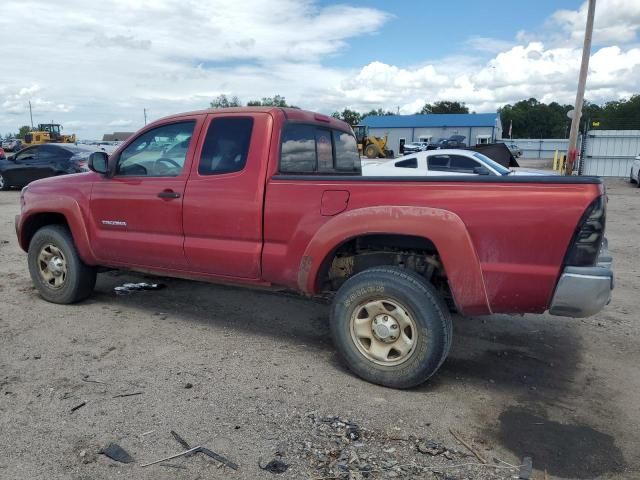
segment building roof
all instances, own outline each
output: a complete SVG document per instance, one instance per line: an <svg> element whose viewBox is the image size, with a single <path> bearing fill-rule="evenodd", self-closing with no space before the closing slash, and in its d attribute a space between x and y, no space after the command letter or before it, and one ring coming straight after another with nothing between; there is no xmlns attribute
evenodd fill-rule
<svg viewBox="0 0 640 480"><path fill-rule="evenodd" d="M104 134L103 137L102 141L123 141L127 139L135 133L136 132L115 132L112 134Z"/></svg>
<svg viewBox="0 0 640 480"><path fill-rule="evenodd" d="M361 124L374 128L409 128L432 127L494 127L498 118L498 113L484 113L480 114L440 114L408 115L368 116L361 121Z"/></svg>

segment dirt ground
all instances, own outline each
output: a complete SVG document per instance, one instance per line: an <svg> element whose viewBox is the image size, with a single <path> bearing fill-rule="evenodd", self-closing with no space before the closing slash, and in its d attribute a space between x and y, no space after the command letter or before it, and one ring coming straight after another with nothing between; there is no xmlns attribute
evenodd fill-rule
<svg viewBox="0 0 640 480"><path fill-rule="evenodd" d="M407 391L388 390L357 379L339 363L329 337L327 305L291 296L161 278L166 289L116 297L113 288L127 281L150 281L142 276L116 273L100 274L94 297L76 306L46 304L33 290L26 267L26 257L16 244L13 219L18 210L18 192L0 192L0 479L135 479L398 478L516 478L524 456L532 457L534 478L584 478L640 478L640 360L638 312L640 285L640 189L621 180L609 181L608 237L615 262L616 284L612 302L600 315L584 320L532 315L455 318L454 350L440 372L422 387ZM192 446L203 445L239 465L237 472L200 453L147 467L141 465L185 450L170 434L174 429ZM136 460L131 464L117 463L98 452L111 443L117 443ZM274 458L290 466L279 475L259 469ZM451 435L451 428L490 465L485 467Z"/></svg>

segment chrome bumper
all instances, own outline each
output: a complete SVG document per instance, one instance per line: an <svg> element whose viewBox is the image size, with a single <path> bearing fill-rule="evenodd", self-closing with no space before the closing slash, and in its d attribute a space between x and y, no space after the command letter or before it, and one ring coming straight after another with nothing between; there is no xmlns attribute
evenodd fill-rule
<svg viewBox="0 0 640 480"><path fill-rule="evenodd" d="M608 246L605 239L598 261L598 267L566 267L558 281L549 312L553 315L581 318L588 317L597 313L611 301L611 292L614 287L613 271L611 269L612 259L608 251Z"/></svg>

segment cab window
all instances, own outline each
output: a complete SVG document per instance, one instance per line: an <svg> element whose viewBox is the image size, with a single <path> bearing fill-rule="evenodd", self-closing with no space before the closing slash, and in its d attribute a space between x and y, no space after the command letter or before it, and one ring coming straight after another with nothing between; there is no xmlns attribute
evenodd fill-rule
<svg viewBox="0 0 640 480"><path fill-rule="evenodd" d="M186 121L161 126L148 131L139 136L123 150L118 159L116 169L116 175L125 176L172 177L179 176L182 172L195 125L195 121Z"/></svg>

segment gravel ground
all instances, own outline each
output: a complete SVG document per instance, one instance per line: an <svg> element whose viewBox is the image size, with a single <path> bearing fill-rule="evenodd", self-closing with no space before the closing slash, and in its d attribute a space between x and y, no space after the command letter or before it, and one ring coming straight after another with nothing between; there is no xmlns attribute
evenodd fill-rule
<svg viewBox="0 0 640 480"><path fill-rule="evenodd" d="M16 244L12 218L18 211L18 192L0 192L0 479L139 479L394 478L516 478L523 456L532 456L535 478L587 478L640 478L640 380L637 308L640 283L640 190L620 180L607 182L610 196L608 234L616 268L616 288L611 305L596 317L583 320L538 316L455 318L454 350L440 372L421 388L400 392L365 383L349 373L338 361L329 337L327 305L291 296L161 278L167 289L115 296L113 288L127 281L151 281L147 277L116 272L100 275L94 296L79 306L50 305L39 298L30 284L25 255ZM170 430L178 432L190 446L203 445L239 465L236 472L201 453L145 468L140 465L183 451ZM117 463L98 452L113 442L123 447L135 460L129 464ZM451 428L490 464L485 467L451 435ZM259 468L274 459L289 466L281 475Z"/></svg>

